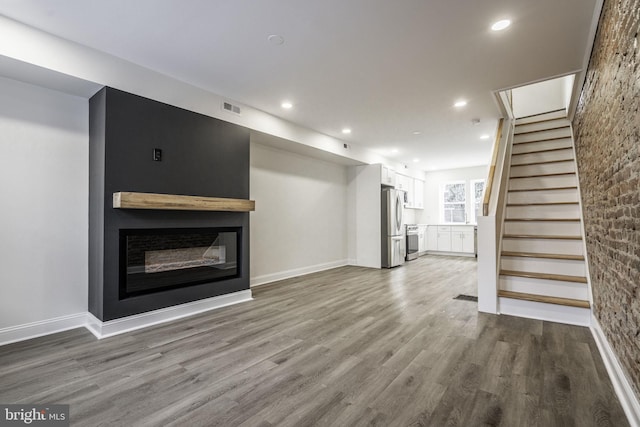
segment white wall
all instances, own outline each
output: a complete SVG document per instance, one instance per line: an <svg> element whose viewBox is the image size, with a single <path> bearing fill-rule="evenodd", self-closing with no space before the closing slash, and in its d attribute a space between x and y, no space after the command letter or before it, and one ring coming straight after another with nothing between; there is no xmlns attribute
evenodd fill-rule
<svg viewBox="0 0 640 427"><path fill-rule="evenodd" d="M571 75L554 79L533 84L513 89L513 111L516 118L567 108L570 100L567 96L567 87L572 88L574 76Z"/></svg>
<svg viewBox="0 0 640 427"><path fill-rule="evenodd" d="M325 135L208 91L122 59L41 31L0 15L0 26L2 33L0 40L0 55L21 62L104 86L108 86L233 123L274 136L364 163L395 163L373 151L357 144ZM221 110L222 101L231 101L242 107L242 115L238 115ZM348 142L349 148L344 148L344 142Z"/></svg>
<svg viewBox="0 0 640 427"><path fill-rule="evenodd" d="M252 285L258 284L341 265L347 265L347 167L257 144L251 143L250 198L256 201L256 211L250 214L251 280Z"/></svg>
<svg viewBox="0 0 640 427"><path fill-rule="evenodd" d="M0 212L0 329L87 312L88 252L88 100L0 77L0 197L3 207Z"/></svg>
<svg viewBox="0 0 640 427"><path fill-rule="evenodd" d="M467 192L466 197L468 201L472 198L470 180L483 179L487 179L488 166L477 166L473 167L436 171L426 173L425 192L425 210L416 210L416 222L423 224L437 224L441 222L440 214L441 206L440 194L442 185L447 182L456 181L463 181L467 183L466 188ZM468 210L467 214L469 219L471 214L470 209L472 204L467 202Z"/></svg>

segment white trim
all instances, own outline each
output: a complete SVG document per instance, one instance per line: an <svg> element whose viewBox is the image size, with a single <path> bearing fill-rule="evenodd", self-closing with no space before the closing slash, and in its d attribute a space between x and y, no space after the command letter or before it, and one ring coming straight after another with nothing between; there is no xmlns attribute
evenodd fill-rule
<svg viewBox="0 0 640 427"><path fill-rule="evenodd" d="M175 320L219 308L235 304L252 300L252 294L250 289L178 305L127 317L104 322L101 321L91 314L87 314L86 328L100 339L147 327Z"/></svg>
<svg viewBox="0 0 640 427"><path fill-rule="evenodd" d="M592 315L590 328L612 383L617 396L631 426L632 427L640 427L640 402L634 392L629 381L624 372L597 319Z"/></svg>
<svg viewBox="0 0 640 427"><path fill-rule="evenodd" d="M334 261L305 267L287 270L275 273L267 274L251 278L250 282L252 287L266 284L281 280L327 270L348 265L357 265L354 260L343 259L343 260Z"/></svg>
<svg viewBox="0 0 640 427"><path fill-rule="evenodd" d="M604 0L596 0L586 43L586 47L581 69L575 72L576 76L574 80L572 95L568 106L567 107L567 117L569 121L573 121L577 107L586 78L586 76L597 33L598 26L604 3Z"/></svg>
<svg viewBox="0 0 640 427"><path fill-rule="evenodd" d="M510 298L498 297L498 308L499 314L509 315L533 319L553 322L581 326L590 326L591 314L591 310L586 308L572 307L555 304L543 303L516 299Z"/></svg>
<svg viewBox="0 0 640 427"><path fill-rule="evenodd" d="M87 321L87 313L78 313L70 315L19 325L0 329L0 346L16 342L39 337L85 326Z"/></svg>
<svg viewBox="0 0 640 427"><path fill-rule="evenodd" d="M498 314L498 300L497 293L498 285L496 247L496 216L481 216L478 220L478 235L477 246L478 252L477 265L478 311L487 313Z"/></svg>

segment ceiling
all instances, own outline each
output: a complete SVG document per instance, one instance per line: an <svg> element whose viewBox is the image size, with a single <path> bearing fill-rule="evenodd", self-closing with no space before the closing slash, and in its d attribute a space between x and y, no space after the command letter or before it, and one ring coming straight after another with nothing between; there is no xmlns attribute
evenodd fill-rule
<svg viewBox="0 0 640 427"><path fill-rule="evenodd" d="M328 135L378 151L390 159L425 171L487 164L499 111L493 91L574 72L582 67L596 0L393 0L134 0L0 0L0 14L22 23L111 54ZM501 18L512 19L512 26L501 32L492 32L489 25ZM273 34L285 39L280 46L267 40ZM463 109L452 106L460 98L469 102ZM285 98L294 104L288 111L280 106ZM353 130L348 136L340 132L345 126ZM479 139L482 134L492 135L490 139ZM472 119L479 119L481 124L473 125Z"/></svg>

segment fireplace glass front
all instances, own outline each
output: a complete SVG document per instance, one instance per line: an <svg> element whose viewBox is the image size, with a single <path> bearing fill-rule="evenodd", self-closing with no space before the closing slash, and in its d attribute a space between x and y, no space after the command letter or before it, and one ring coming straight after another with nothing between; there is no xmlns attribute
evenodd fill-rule
<svg viewBox="0 0 640 427"><path fill-rule="evenodd" d="M188 286L220 281L239 277L240 268L239 261L241 234L241 227L227 228L148 229L120 229L120 299L150 293Z"/></svg>

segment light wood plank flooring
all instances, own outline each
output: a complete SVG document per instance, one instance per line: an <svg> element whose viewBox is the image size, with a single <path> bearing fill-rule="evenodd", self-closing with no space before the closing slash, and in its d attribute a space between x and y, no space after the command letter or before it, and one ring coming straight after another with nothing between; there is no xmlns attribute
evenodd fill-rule
<svg viewBox="0 0 640 427"><path fill-rule="evenodd" d="M512 317L477 314L477 303L453 299L458 293L475 295L476 259L427 256L390 271L345 267L254 288L255 300L179 321L98 341L82 329L0 347L0 403L69 403L73 426L115 425L120 426L350 426L367 425L390 426L628 426L588 329Z"/></svg>

